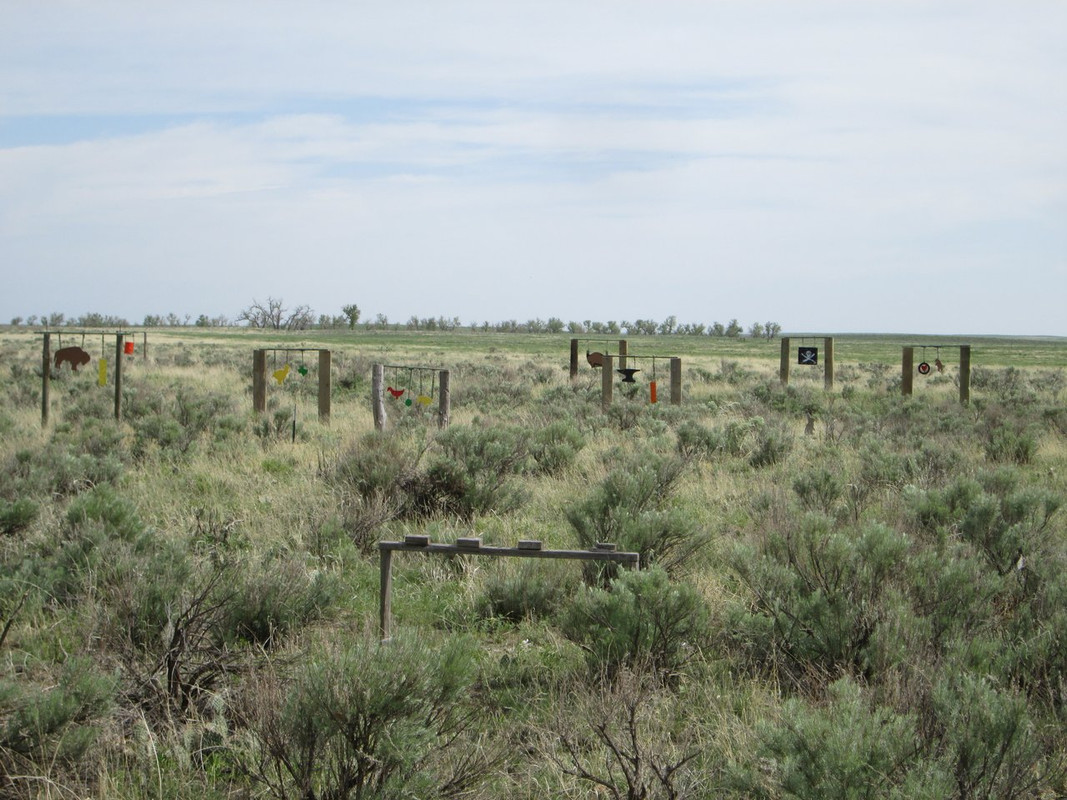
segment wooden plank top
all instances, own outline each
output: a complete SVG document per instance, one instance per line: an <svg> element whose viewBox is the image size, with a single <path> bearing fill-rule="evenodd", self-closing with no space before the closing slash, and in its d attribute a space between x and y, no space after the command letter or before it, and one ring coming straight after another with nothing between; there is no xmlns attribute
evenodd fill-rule
<svg viewBox="0 0 1067 800"><path fill-rule="evenodd" d="M391 551L425 553L475 554L488 556L569 559L613 562L635 564L639 562L639 554L635 552L625 552L612 549L606 549L602 543L592 550L564 550L532 549L527 546L503 547L485 545L473 546L473 542L461 544L425 543L414 543L395 541L382 541L378 544L380 551ZM522 545L529 544L524 541Z"/></svg>

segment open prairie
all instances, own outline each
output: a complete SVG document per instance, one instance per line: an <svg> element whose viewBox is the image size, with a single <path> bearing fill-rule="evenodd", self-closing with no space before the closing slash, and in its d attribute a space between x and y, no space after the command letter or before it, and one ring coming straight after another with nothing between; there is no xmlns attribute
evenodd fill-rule
<svg viewBox="0 0 1067 800"><path fill-rule="evenodd" d="M601 372L586 363L587 349L618 354L617 339L581 338L578 377L569 377L569 335L383 330L271 332L185 328L131 332L116 401L114 334L54 330L50 347L78 345L92 357L80 370L53 366L42 425L42 335L9 328L0 338L0 796L61 798L741 798L746 797L1053 798L1067 790L1067 339L834 335L833 386L826 388L824 334L790 337L788 385L782 383L780 341L687 336L626 337L634 383L615 379L606 405ZM486 548L537 539L545 549L588 550L605 541L640 556L640 570L565 560L396 552L392 562L391 640L379 642L380 543L410 536L445 544L478 537ZM252 364L255 349L267 349L265 411L254 414ZM371 378L375 363L384 367L387 425L375 430ZM912 375L912 396L902 396L902 349L944 370ZM319 349L331 351L329 419L319 420ZM450 375L450 425L438 426L439 371ZM960 403L960 345L970 346L969 398ZM670 403L671 357L681 359L681 402ZM818 366L797 364L800 346L820 348Z"/></svg>

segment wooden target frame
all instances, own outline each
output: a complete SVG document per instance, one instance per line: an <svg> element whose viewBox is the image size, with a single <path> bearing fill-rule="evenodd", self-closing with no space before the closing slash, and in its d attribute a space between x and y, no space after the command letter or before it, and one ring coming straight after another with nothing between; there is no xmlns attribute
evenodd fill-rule
<svg viewBox="0 0 1067 800"><path fill-rule="evenodd" d="M791 343L793 338L817 340L821 338L823 342L822 364L825 390L832 391L834 384L834 338L826 336L805 336L801 337L781 337L780 369L779 375L782 385L787 386L789 382L791 359Z"/></svg>
<svg viewBox="0 0 1067 800"><path fill-rule="evenodd" d="M901 390L902 396L909 396L913 395L914 375L916 371L915 358L915 349L935 348L937 349L959 347L959 402L963 405L968 405L970 396L971 360L971 346L967 344L954 345L950 344L929 344L925 345L908 345L902 347L901 372Z"/></svg>
<svg viewBox="0 0 1067 800"><path fill-rule="evenodd" d="M301 353L318 352L318 416L320 423L329 424L331 409L332 376L331 375L332 353L329 349L306 348L265 348L254 350L252 371L253 387L253 411L257 414L266 413L267 363L267 352Z"/></svg>

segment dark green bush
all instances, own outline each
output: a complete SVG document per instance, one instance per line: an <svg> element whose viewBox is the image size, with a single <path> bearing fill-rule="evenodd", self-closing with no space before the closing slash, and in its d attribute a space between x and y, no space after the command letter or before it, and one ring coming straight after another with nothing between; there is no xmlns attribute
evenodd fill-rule
<svg viewBox="0 0 1067 800"><path fill-rule="evenodd" d="M841 482L834 473L825 468L817 468L806 472L793 481L793 489L805 509L811 511L819 511L825 514L830 514L838 500L841 498L843 489Z"/></svg>
<svg viewBox="0 0 1067 800"><path fill-rule="evenodd" d="M459 754L463 757L449 764L451 749L462 745L464 732L472 720L464 712L463 700L474 677L473 647L464 639L452 637L432 645L397 638L384 647L374 643L360 643L306 659L296 680L283 689L255 684L245 699L244 718L249 720L258 744L258 753L249 753L248 771L279 797L460 797L486 778L490 765L486 747Z"/></svg>
<svg viewBox="0 0 1067 800"><path fill-rule="evenodd" d="M768 798L788 797L803 800L855 800L878 797L906 800L938 800L952 795L952 777L938 769L929 769L917 756L918 746L915 719L884 708L872 707L858 684L845 677L828 686L828 702L816 708L796 698L786 702L780 721L762 725L757 748L733 775L733 786L747 797Z"/></svg>
<svg viewBox="0 0 1067 800"><path fill-rule="evenodd" d="M516 622L529 618L535 619L550 617L558 611L573 592L577 584L574 570L562 570L534 561L512 570L503 569L495 573L489 578L477 603L479 615Z"/></svg>
<svg viewBox="0 0 1067 800"><path fill-rule="evenodd" d="M670 507L670 500L685 467L685 462L673 455L667 456L648 451L615 454L611 461L617 465L586 499L571 506L565 512L581 546L588 549L600 542L614 542L620 550L639 552L642 568L654 563L673 570L687 560L708 541L708 535L699 529L690 515L679 509ZM586 571L588 577L599 573L592 567ZM614 574L614 570L607 570L608 575Z"/></svg>
<svg viewBox="0 0 1067 800"><path fill-rule="evenodd" d="M115 683L114 678L102 675L88 659L70 657L62 666L55 685L31 688L25 683L14 683L0 679L0 772L3 776L5 792L21 785L26 791L26 796L37 796L41 787L25 780L36 771L43 773L52 770L57 763L67 766L75 764L82 759L92 746L99 733L96 725L112 705Z"/></svg>
<svg viewBox="0 0 1067 800"><path fill-rule="evenodd" d="M535 466L534 472L553 475L558 474L571 465L585 444L584 438L575 425L567 420L557 420L535 430L530 434L528 443L529 453Z"/></svg>
<svg viewBox="0 0 1067 800"><path fill-rule="evenodd" d="M523 502L524 494L512 479L524 471L529 459L525 430L516 426L491 426L485 427L456 425L450 428L437 438L438 451L433 454L425 473L409 482L406 486L415 508L422 516L437 513L453 514L468 518L476 514L491 512L505 512L516 508Z"/></svg>
<svg viewBox="0 0 1067 800"><path fill-rule="evenodd" d="M662 568L654 567L650 569L623 571L606 589L584 588L562 614L560 622L564 634L582 645L593 672L611 675L623 667L638 669L648 666L669 676L678 673L690 659L698 654L708 635L707 613L702 599L692 587L685 583L672 581Z"/></svg>
<svg viewBox="0 0 1067 800"><path fill-rule="evenodd" d="M814 667L836 673L868 674L879 657L872 651L880 625L892 617L892 579L906 569L907 542L904 536L882 524L870 524L858 530L839 530L824 516L812 514L768 532L757 550L738 545L731 562L752 597L730 609L730 636L748 656L767 666L789 669L800 678Z"/></svg>
<svg viewBox="0 0 1067 800"><path fill-rule="evenodd" d="M37 519L39 512L38 503L26 498L10 501L0 498L0 534L12 534L25 529Z"/></svg>

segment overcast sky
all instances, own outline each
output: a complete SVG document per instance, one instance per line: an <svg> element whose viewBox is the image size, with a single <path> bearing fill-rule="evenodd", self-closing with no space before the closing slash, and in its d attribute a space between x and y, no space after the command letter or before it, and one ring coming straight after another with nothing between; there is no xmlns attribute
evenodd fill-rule
<svg viewBox="0 0 1067 800"><path fill-rule="evenodd" d="M0 0L0 323L17 316L98 312L140 323L146 314L235 315L254 300L273 296L332 315L354 301L367 317L458 316L463 323L512 319L621 320L675 316L682 322L777 321L789 332L883 332L1067 335L1067 2L981 2L688 0L347 2L144 2Z"/></svg>

